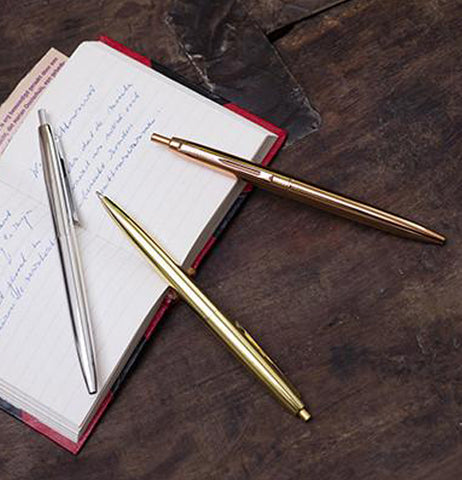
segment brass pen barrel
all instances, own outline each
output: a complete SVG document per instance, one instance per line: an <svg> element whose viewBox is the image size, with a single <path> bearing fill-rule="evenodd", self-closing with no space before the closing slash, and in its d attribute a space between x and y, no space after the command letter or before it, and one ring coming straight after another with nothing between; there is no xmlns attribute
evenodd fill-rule
<svg viewBox="0 0 462 480"><path fill-rule="evenodd" d="M446 241L444 236L412 221L358 201L330 192L296 179L284 175L227 153L183 139L174 137L170 138L154 133L151 137L151 141L163 144L176 151L192 159L224 172L231 174L262 188L284 196L361 223L405 237L431 243L442 244Z"/></svg>
<svg viewBox="0 0 462 480"><path fill-rule="evenodd" d="M107 197L98 194L105 208L111 217L133 243L147 258L157 271L199 315L204 320L206 324L228 348L271 392L279 402L293 414L305 421L309 419L310 415L304 405L299 394L273 362L259 346L243 327L228 320L208 298L183 271L166 251L144 230L117 205Z"/></svg>

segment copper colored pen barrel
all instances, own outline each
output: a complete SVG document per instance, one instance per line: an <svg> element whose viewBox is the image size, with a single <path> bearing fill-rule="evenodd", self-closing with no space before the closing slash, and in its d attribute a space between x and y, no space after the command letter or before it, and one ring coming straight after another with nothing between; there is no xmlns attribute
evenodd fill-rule
<svg viewBox="0 0 462 480"><path fill-rule="evenodd" d="M286 197L299 201L370 226L412 239L441 245L446 241L444 236L412 221L374 207L322 189L276 172L223 152L179 138L174 137L170 138L154 133L151 137L151 141L163 144L174 150L211 167L230 173L252 184Z"/></svg>

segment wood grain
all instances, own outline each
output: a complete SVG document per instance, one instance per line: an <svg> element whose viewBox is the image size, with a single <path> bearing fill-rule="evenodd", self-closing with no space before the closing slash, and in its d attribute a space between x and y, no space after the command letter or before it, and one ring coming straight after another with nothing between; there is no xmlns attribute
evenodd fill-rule
<svg viewBox="0 0 462 480"><path fill-rule="evenodd" d="M461 45L462 15L460 2L445 0L374 1L352 0L303 21L275 43L278 53L324 118L320 130L293 143L277 157L274 167L405 215L446 234L449 240L443 248L397 238L256 190L205 263L196 280L227 314L247 327L300 389L314 417L307 425L287 415L208 333L187 307L179 303L164 320L118 396L80 455L75 458L7 415L0 415L0 478L5 479L249 479L296 480L300 479L451 480L462 477L461 423L462 419L462 176L460 172L462 117ZM164 21L169 2L76 2L47 15L43 2L23 1L3 3L0 18L0 90L3 96L51 43L69 53L81 40L102 31L151 56L161 54L193 79L196 74Z"/></svg>
<svg viewBox="0 0 462 480"><path fill-rule="evenodd" d="M347 0L254 0L256 1L246 3L246 7L252 15L263 31L270 35L278 35L285 33L293 27L293 25L318 13L326 10Z"/></svg>
<svg viewBox="0 0 462 480"><path fill-rule="evenodd" d="M289 144L317 130L321 121L320 115L313 109L305 93L280 58L277 52L253 19L246 11L246 2L239 0L223 2L211 2L207 0L197 0L193 2L186 0L171 0L166 20L207 89L276 124L289 132Z"/></svg>

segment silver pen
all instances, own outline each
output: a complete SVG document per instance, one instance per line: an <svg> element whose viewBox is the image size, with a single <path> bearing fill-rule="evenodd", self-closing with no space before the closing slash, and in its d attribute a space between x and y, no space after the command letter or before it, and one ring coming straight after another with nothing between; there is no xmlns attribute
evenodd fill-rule
<svg viewBox="0 0 462 480"><path fill-rule="evenodd" d="M55 136L44 109L40 109L38 113L40 122L39 131L39 136L42 155L42 164L47 191L64 281L75 343L81 368L87 389L90 394L97 393L97 383L94 342L90 322L90 318L81 262L74 225L79 225L76 207L72 197L65 160L58 140Z"/></svg>

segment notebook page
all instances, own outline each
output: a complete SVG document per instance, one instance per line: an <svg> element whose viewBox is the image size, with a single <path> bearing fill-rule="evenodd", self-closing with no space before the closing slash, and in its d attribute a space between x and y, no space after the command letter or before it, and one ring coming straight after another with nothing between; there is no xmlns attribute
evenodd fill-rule
<svg viewBox="0 0 462 480"><path fill-rule="evenodd" d="M69 162L72 187L84 228L78 230L97 351L99 383L103 387L152 306L165 290L165 284L117 230L99 204L94 191L102 191L122 205L153 233L180 263L185 259L191 247L236 183L233 179L183 159L166 149L148 142L151 131L192 138L252 158L267 136L267 132L153 71L98 43L88 41L79 47L47 90L11 142L0 161L0 385L9 385L42 403L44 409L57 419L64 417L70 424L81 425L96 399L86 393L75 350L40 162L36 109L46 108L61 140Z"/></svg>

